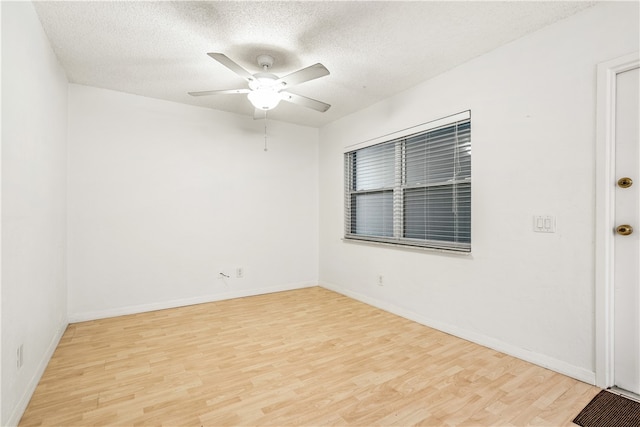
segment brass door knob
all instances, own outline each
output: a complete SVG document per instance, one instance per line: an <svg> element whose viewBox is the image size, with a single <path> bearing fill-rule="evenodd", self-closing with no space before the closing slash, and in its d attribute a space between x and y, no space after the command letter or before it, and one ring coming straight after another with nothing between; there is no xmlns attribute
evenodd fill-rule
<svg viewBox="0 0 640 427"><path fill-rule="evenodd" d="M622 188L627 188L632 186L633 182L631 178L627 177L622 177L624 178L620 178L617 182L618 186Z"/></svg>
<svg viewBox="0 0 640 427"><path fill-rule="evenodd" d="M623 225L621 225L616 228L616 232L617 234L626 236L632 234L633 232L633 228L631 225L625 224Z"/></svg>

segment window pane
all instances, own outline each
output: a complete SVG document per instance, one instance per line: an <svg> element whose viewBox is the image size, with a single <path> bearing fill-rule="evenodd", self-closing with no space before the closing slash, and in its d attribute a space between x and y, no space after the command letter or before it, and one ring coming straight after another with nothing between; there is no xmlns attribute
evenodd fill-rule
<svg viewBox="0 0 640 427"><path fill-rule="evenodd" d="M471 147L469 118L447 125L389 140L383 143L345 153L345 238L465 252L471 251Z"/></svg>
<svg viewBox="0 0 640 427"><path fill-rule="evenodd" d="M458 179L463 178L471 178L471 146L470 129L471 125L469 121L458 125L457 133L458 135L458 155L457 159L458 163L457 168L457 173Z"/></svg>
<svg viewBox="0 0 640 427"><path fill-rule="evenodd" d="M404 237L413 239L434 240L461 243L470 243L470 217L471 211L470 182L461 184L406 189L404 193Z"/></svg>
<svg viewBox="0 0 640 427"><path fill-rule="evenodd" d="M365 148L357 151L353 153L354 190L358 191L393 187L394 183L395 151L394 144L382 144Z"/></svg>
<svg viewBox="0 0 640 427"><path fill-rule="evenodd" d="M355 206L355 216L352 212L352 233L371 236L393 237L393 191L385 191L379 192L356 194L353 195L352 206Z"/></svg>
<svg viewBox="0 0 640 427"><path fill-rule="evenodd" d="M470 123L459 125L450 126L412 137L406 139L405 152L406 185L421 185L433 183L441 183L453 180L463 179L470 176Z"/></svg>

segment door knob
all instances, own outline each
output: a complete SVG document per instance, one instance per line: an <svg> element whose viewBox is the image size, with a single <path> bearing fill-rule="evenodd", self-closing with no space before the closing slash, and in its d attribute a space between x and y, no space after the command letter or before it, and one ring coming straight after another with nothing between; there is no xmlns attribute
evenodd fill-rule
<svg viewBox="0 0 640 427"><path fill-rule="evenodd" d="M627 177L622 177L624 178L620 178L617 182L618 186L622 188L627 188L632 186L633 182L631 178Z"/></svg>
<svg viewBox="0 0 640 427"><path fill-rule="evenodd" d="M631 225L625 224L623 225L621 225L616 228L616 232L617 234L626 236L632 234L633 232L633 228Z"/></svg>

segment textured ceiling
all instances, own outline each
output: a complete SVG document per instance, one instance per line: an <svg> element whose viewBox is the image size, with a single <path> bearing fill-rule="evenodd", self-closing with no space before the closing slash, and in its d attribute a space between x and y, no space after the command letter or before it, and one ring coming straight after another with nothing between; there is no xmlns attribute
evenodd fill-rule
<svg viewBox="0 0 640 427"><path fill-rule="evenodd" d="M272 71L280 77L319 61L330 70L331 75L290 88L292 92L332 104L330 111L323 113L284 102L268 114L270 118L309 126L318 127L393 95L502 45L593 5L593 2L572 1L532 2L515 1L501 2L467 1L444 2L426 1L409 2L397 1L248 2L224 1L198 2L175 1L99 2L35 2L38 15L70 82L253 116L253 109L245 95L220 95L194 98L186 94L190 91L246 88L246 82L205 54L220 51L252 73L260 71L255 57L266 52L276 58Z"/></svg>

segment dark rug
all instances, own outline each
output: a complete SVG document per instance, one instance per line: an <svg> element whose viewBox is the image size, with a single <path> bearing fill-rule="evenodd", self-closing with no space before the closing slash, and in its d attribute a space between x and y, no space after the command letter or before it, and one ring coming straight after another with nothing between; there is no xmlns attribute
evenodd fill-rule
<svg viewBox="0 0 640 427"><path fill-rule="evenodd" d="M576 424L585 427L640 427L640 403L605 390L603 390L591 400L591 401L578 415L572 422Z"/></svg>

